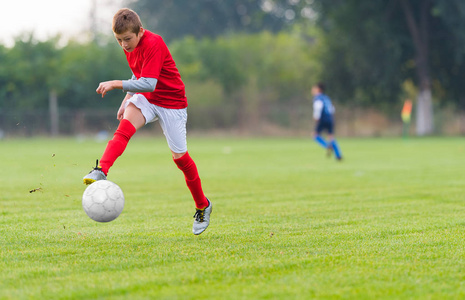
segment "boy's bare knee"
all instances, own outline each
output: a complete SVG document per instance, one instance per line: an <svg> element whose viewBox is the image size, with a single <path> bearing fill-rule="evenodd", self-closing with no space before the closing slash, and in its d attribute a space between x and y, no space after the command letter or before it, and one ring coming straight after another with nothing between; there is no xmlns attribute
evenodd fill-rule
<svg viewBox="0 0 465 300"><path fill-rule="evenodd" d="M186 153L187 152L182 153L178 153L172 152L173 159L178 159L185 155Z"/></svg>
<svg viewBox="0 0 465 300"><path fill-rule="evenodd" d="M126 108L124 112L124 119L126 119L137 129L139 129L145 125L146 121L144 116L139 108L137 107L132 103L130 103Z"/></svg>

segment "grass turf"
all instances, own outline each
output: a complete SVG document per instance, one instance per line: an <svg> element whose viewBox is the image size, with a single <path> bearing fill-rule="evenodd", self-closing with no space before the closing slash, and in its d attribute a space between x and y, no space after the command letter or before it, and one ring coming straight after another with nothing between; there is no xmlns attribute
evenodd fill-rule
<svg viewBox="0 0 465 300"><path fill-rule="evenodd" d="M172 161L164 140L135 137L112 170L109 179L119 184L125 193L126 205L120 217L111 223L98 223L89 219L82 210L80 198L84 189L81 179L104 149L105 143L67 139L2 140L0 144L2 189L0 193L0 299L7 299L124 299L264 299L353 298L362 299L385 298L432 299L465 297L465 254L463 241L465 234L464 182L463 178L465 146L461 138L389 139L351 139L339 141L346 158L341 164L325 157L325 151L307 139L215 139L193 138L189 141L190 153L197 163L207 195L213 203L212 223L206 232L196 237L191 234L193 204L181 174Z"/></svg>

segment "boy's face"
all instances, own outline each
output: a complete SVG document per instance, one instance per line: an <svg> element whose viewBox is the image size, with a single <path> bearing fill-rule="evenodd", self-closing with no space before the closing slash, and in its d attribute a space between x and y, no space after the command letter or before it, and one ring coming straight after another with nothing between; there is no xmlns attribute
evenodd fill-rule
<svg viewBox="0 0 465 300"><path fill-rule="evenodd" d="M114 33L114 35L116 39L122 48L127 52L132 52L137 46L142 36L143 36L144 30L145 29L141 28L138 34L133 33L135 32L127 31L125 32L120 34Z"/></svg>
<svg viewBox="0 0 465 300"><path fill-rule="evenodd" d="M319 86L313 86L311 91L313 96L315 96L319 94L321 94L321 90L317 87Z"/></svg>

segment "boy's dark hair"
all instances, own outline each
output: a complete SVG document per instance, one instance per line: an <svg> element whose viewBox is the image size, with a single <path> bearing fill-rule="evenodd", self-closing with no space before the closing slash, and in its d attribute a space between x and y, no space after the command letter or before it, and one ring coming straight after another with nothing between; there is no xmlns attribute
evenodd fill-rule
<svg viewBox="0 0 465 300"><path fill-rule="evenodd" d="M316 87L318 87L322 93L324 93L326 89L326 85L322 82L318 82L316 85Z"/></svg>
<svg viewBox="0 0 465 300"><path fill-rule="evenodd" d="M119 34L124 33L128 31L138 34L142 25L141 21L137 13L130 9L126 8L122 8L114 15L113 20L112 28L114 33Z"/></svg>

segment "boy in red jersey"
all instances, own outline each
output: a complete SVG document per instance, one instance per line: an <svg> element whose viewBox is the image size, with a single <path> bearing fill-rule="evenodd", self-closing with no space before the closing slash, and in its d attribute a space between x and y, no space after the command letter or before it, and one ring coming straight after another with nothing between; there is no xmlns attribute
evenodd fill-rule
<svg viewBox="0 0 465 300"><path fill-rule="evenodd" d="M196 165L187 151L186 132L187 110L187 100L185 94L185 87L169 50L161 37L143 28L139 16L132 10L123 8L116 13L113 19L113 31L116 39L123 49L132 73L132 78L128 80L117 80L101 82L96 91L104 97L107 92L116 89L121 89L127 93L117 113L117 118L120 123L112 139L108 143L99 164L87 175L83 178L84 184L90 184L98 180L105 180L109 170L115 161L124 151L130 139L138 129L151 122L159 120L176 165L184 174L187 185L194 199L196 207L196 212L194 216L193 233L197 235L202 233L209 225L212 204L204 195Z"/></svg>

